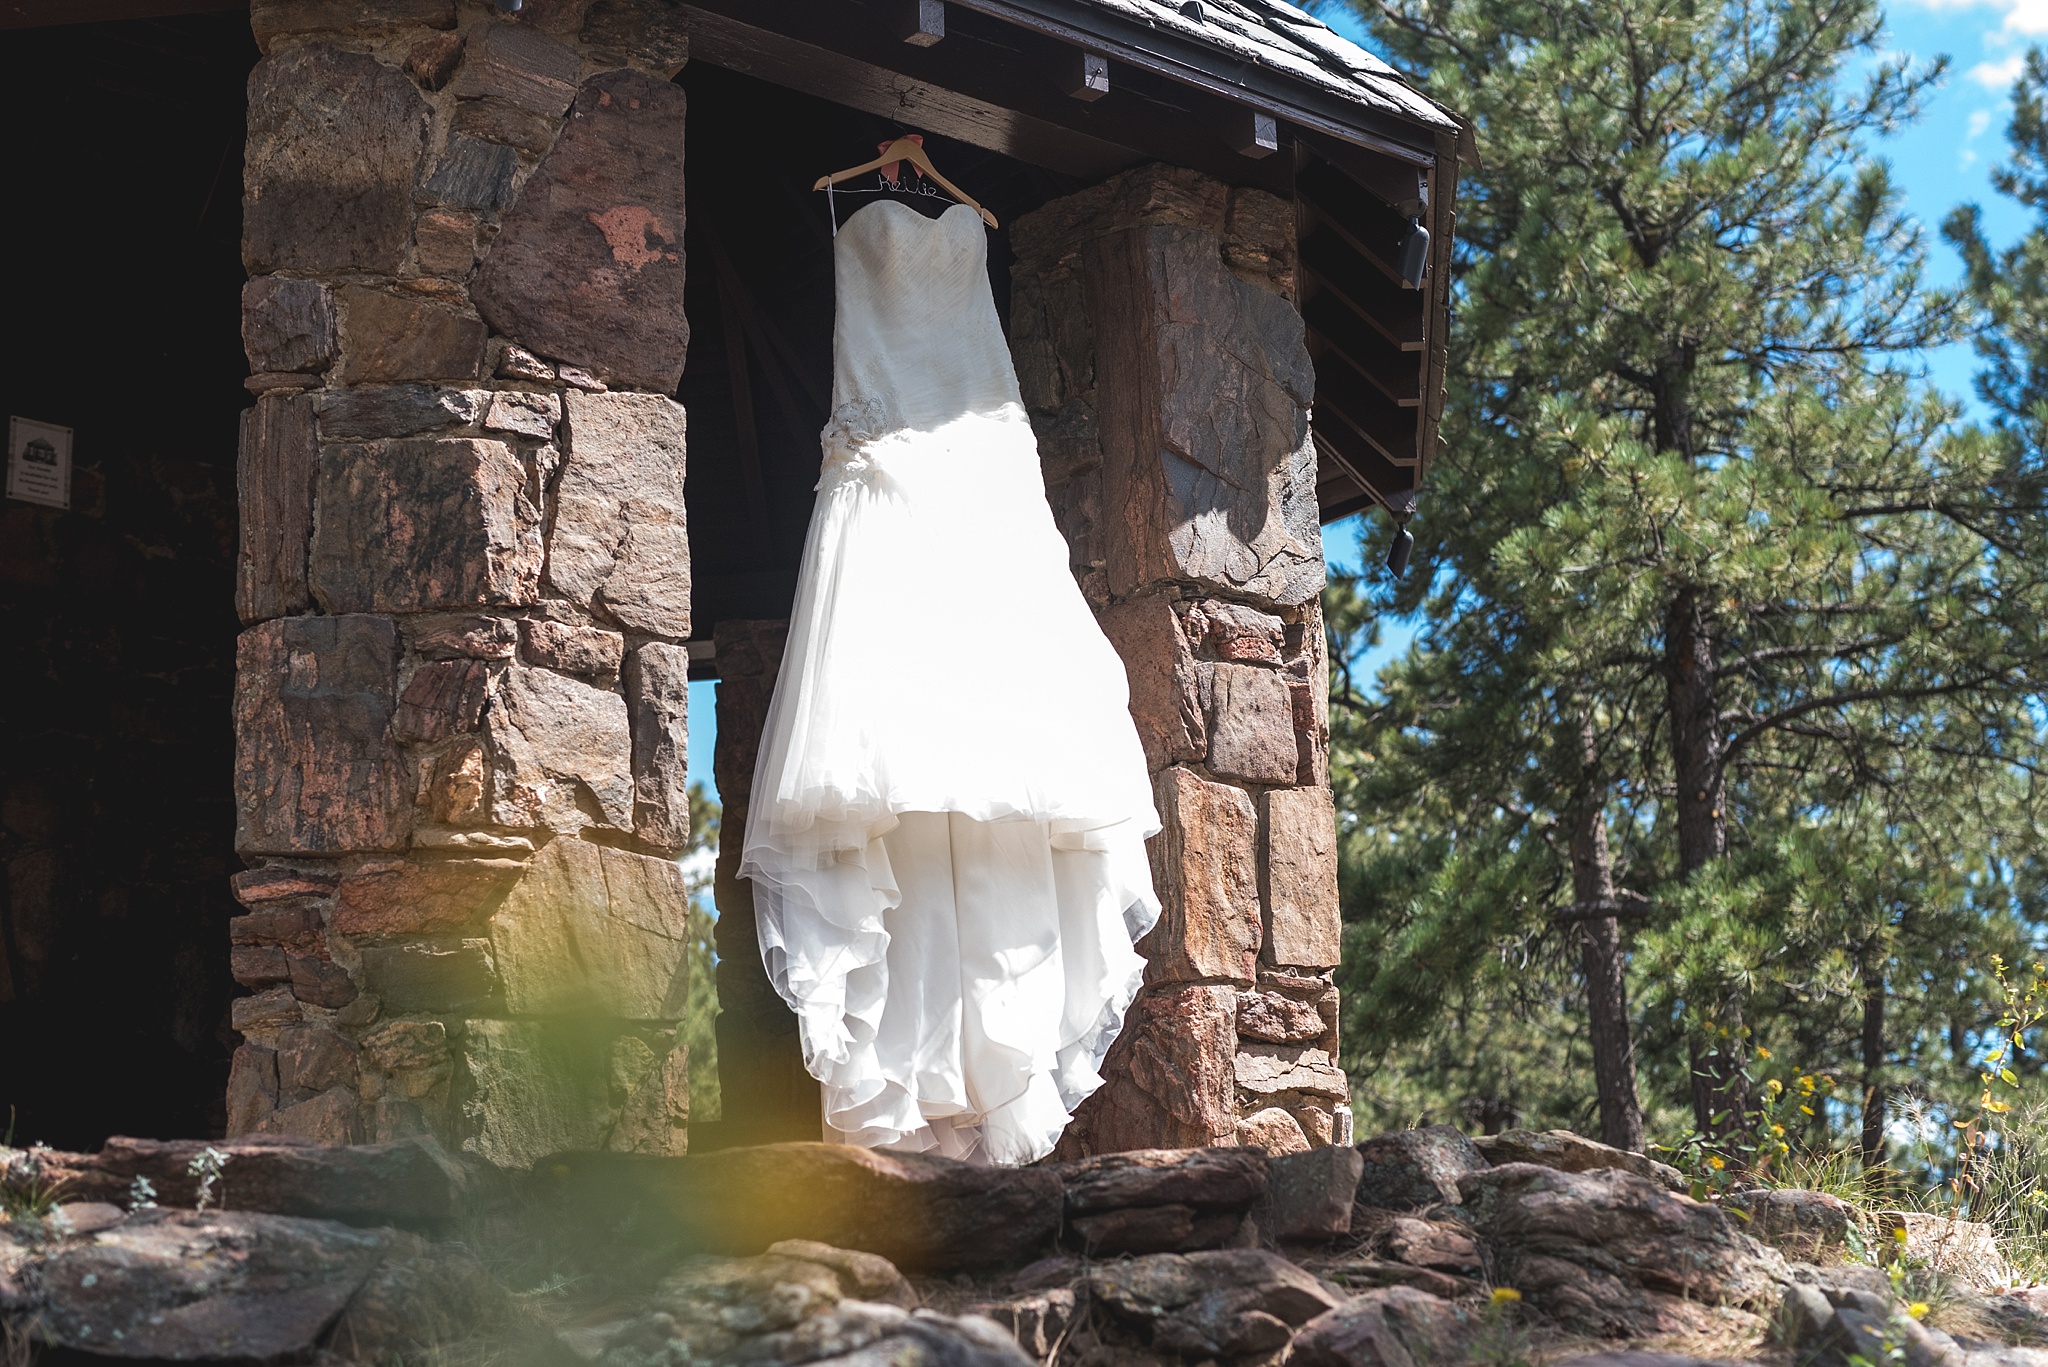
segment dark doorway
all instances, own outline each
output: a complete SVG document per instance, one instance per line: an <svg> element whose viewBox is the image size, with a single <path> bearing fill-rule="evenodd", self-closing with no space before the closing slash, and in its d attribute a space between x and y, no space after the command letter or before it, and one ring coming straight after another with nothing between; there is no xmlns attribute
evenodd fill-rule
<svg viewBox="0 0 2048 1367"><path fill-rule="evenodd" d="M239 332L241 165L247 73L257 57L245 14L17 30L0 39L0 61L12 116L0 387L8 414L73 428L75 466L69 510L8 500L0 514L0 682L10 703L0 714L0 1111L12 1109L14 1141L92 1147L109 1134L218 1135L229 1051L227 930L234 816L231 797L236 414L249 403Z"/></svg>

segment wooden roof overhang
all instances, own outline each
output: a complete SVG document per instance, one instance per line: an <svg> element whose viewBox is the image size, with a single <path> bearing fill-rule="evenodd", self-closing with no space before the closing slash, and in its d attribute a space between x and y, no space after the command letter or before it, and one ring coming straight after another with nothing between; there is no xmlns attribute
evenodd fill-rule
<svg viewBox="0 0 2048 1367"><path fill-rule="evenodd" d="M1314 429L1319 455L1318 501L1327 522L1378 504L1406 519L1436 444L1442 401L1453 197L1462 128L1449 114L1404 86L1380 63L1361 73L1318 68L1243 20L1299 13L1234 0L784 0L689 0L693 60L710 63L968 142L1055 171L1092 180L1150 161L1165 161L1291 198L1297 203L1301 254L1298 295L1317 376ZM1430 232L1427 270L1416 285L1401 277L1402 248L1417 222Z"/></svg>

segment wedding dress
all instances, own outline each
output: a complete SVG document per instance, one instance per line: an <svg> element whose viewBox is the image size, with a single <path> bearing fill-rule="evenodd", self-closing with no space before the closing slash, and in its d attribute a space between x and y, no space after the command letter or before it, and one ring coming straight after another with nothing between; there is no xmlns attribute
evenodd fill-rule
<svg viewBox="0 0 2048 1367"><path fill-rule="evenodd" d="M740 872L752 880L762 956L776 989L798 1015L806 1066L821 1083L828 1139L998 1163L1025 1163L1049 1153L1078 1103L1102 1082L1097 1068L1143 978L1135 943L1159 916L1144 843L1159 828L1121 664L1079 593L1045 496L1036 447L987 281L985 232L975 211L958 204L934 220L887 199L860 209L837 231L833 410L788 639L759 754Z"/></svg>

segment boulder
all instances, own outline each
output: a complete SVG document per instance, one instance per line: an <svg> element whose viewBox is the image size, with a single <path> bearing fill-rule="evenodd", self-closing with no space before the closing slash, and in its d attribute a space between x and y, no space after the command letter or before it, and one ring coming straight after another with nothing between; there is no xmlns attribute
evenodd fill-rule
<svg viewBox="0 0 2048 1367"><path fill-rule="evenodd" d="M1855 1208L1841 1198L1826 1193L1793 1189L1775 1190L1757 1189L1730 1193L1722 1204L1747 1216L1746 1232L1793 1258L1815 1262L1838 1260L1846 1245L1849 1231L1857 1219Z"/></svg>
<svg viewBox="0 0 2048 1367"><path fill-rule="evenodd" d="M1363 1158L1353 1147L1329 1145L1270 1159L1270 1202L1262 1214L1261 1225L1272 1238L1284 1241L1328 1240L1351 1232L1353 1206L1364 1166Z"/></svg>
<svg viewBox="0 0 2048 1367"><path fill-rule="evenodd" d="M1339 1298L1309 1273L1276 1254L1261 1250L1223 1250L1185 1254L1158 1254L1092 1267L1087 1282L1094 1299L1118 1318L1146 1332L1153 1347L1194 1359L1271 1353L1287 1344L1294 1330L1337 1306Z"/></svg>
<svg viewBox="0 0 2048 1367"><path fill-rule="evenodd" d="M1041 1362L1049 1358L1074 1320L1077 1308L1077 1294L1071 1287L1056 1287L1045 1290L1023 1293L1000 1300L976 1303L971 1312L992 1320L1004 1328L1027 1355Z"/></svg>
<svg viewBox="0 0 2048 1367"><path fill-rule="evenodd" d="M217 1190L221 1203L231 1210L334 1220L357 1226L396 1225L421 1229L440 1229L456 1218L465 1190L465 1176L432 1139L424 1136L359 1146L326 1146L276 1136L207 1142L191 1140L162 1141L115 1136L97 1154L45 1153L44 1169L63 1182L65 1195L72 1200L127 1204L136 1177L148 1179L165 1207L190 1206L196 1199L196 1178L188 1171L191 1160L209 1146L226 1156Z"/></svg>
<svg viewBox="0 0 2048 1367"><path fill-rule="evenodd" d="M1414 1210L1441 1204L1453 1205L1461 1201L1460 1180L1487 1170L1488 1164L1469 1138L1450 1125L1437 1125L1411 1130L1390 1132L1364 1140L1356 1146L1364 1162L1357 1200L1365 1206L1398 1211Z"/></svg>
<svg viewBox="0 0 2048 1367"><path fill-rule="evenodd" d="M1896 1245L1908 1258L1920 1261L1968 1290L1986 1294L2002 1291L2024 1280L2005 1258L1998 1245L1996 1234L1990 1225L1931 1214L1893 1211L1881 1213L1877 1218L1879 1237Z"/></svg>
<svg viewBox="0 0 2048 1367"><path fill-rule="evenodd" d="M1782 1256L1743 1233L1727 1212L1666 1191L1650 1180L1614 1168L1574 1173L1519 1162L1462 1176L1458 1184L1474 1228L1495 1250L1498 1283L1515 1288L1535 1307L1570 1328L1601 1336L1630 1336L1679 1331L1697 1324L1699 1306L1777 1307L1780 1285L1789 1275Z"/></svg>
<svg viewBox="0 0 2048 1367"><path fill-rule="evenodd" d="M882 1256L907 1269L961 1271L1020 1264L1050 1244L1062 1210L1059 1177L1047 1168L986 1168L924 1154L897 1154L844 1145L802 1142L732 1149L670 1160L584 1153L558 1155L535 1164L536 1177L564 1213L612 1236L651 1240L725 1254L757 1253L784 1239L805 1239Z"/></svg>
<svg viewBox="0 0 2048 1367"><path fill-rule="evenodd" d="M1395 1216L1382 1237L1388 1253L1397 1262L1451 1273L1472 1274L1482 1270L1483 1260L1478 1244L1465 1229L1447 1222L1421 1220L1407 1216Z"/></svg>
<svg viewBox="0 0 2048 1367"><path fill-rule="evenodd" d="M1191 1150L1150 1150L1105 1155L1055 1167L1064 1186L1067 1234L1070 1242L1093 1256L1217 1248L1231 1241L1242 1226L1246 1213L1266 1194L1268 1179L1263 1157L1255 1149L1211 1148Z"/></svg>
<svg viewBox="0 0 2048 1367"><path fill-rule="evenodd" d="M1294 1338L1288 1362L1305 1367L1423 1367L1462 1360L1464 1350L1476 1328L1471 1312L1438 1297L1410 1287L1396 1286L1367 1292L1309 1321Z"/></svg>
<svg viewBox="0 0 2048 1367"><path fill-rule="evenodd" d="M1641 1154L1606 1145L1560 1128L1542 1132L1512 1130L1496 1135L1474 1137L1473 1143L1491 1164L1531 1163L1571 1172L1616 1169L1634 1173L1675 1192L1686 1192L1689 1186L1677 1169Z"/></svg>

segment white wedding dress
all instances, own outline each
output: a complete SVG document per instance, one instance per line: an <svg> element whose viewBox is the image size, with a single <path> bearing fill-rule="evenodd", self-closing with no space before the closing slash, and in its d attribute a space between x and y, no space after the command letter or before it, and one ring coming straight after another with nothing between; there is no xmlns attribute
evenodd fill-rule
<svg viewBox="0 0 2048 1367"><path fill-rule="evenodd" d="M1121 664L1079 592L1045 496L1035 442L987 282L985 230L973 209L956 205L934 220L886 199L855 212L835 236L834 410L787 643L752 786L741 874L752 879L762 955L777 990L798 1015L807 1068L822 1083L827 1139L1008 1165L1049 1153L1078 1103L1102 1082L1097 1068L1143 978L1134 943L1159 916L1144 841L1159 828Z"/></svg>

